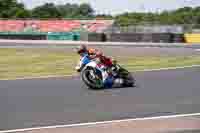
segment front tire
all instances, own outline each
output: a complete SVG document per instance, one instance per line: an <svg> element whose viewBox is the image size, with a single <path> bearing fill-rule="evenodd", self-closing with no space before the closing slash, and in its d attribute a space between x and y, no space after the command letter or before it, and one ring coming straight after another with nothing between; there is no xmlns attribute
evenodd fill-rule
<svg viewBox="0 0 200 133"><path fill-rule="evenodd" d="M94 74L96 73L94 68L89 68L89 67L85 69L81 72L81 77L83 81L89 88L94 89L101 89L103 88L102 77L99 75L95 75L95 79L91 74L91 70Z"/></svg>

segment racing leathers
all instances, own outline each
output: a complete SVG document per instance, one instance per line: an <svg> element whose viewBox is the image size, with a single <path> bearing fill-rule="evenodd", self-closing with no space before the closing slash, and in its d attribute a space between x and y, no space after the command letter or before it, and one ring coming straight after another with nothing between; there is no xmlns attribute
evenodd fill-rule
<svg viewBox="0 0 200 133"><path fill-rule="evenodd" d="M87 55L91 58L89 59L96 61L99 67L103 66L108 73L110 75L116 76L115 75L117 74L117 70L118 70L116 66L116 63L113 62L111 58L104 56L102 52L100 50L92 48L88 48L87 50L86 46L82 46L82 48L81 50L80 48L78 53L81 57L84 54L89 54ZM76 70L78 70L79 69L77 65Z"/></svg>

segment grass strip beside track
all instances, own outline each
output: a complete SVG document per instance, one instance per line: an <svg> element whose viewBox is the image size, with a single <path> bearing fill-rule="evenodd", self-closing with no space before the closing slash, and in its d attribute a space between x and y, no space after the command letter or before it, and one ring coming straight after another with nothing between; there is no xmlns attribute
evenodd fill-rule
<svg viewBox="0 0 200 133"><path fill-rule="evenodd" d="M29 77L45 76L52 75L57 75L61 76L75 74L74 68L79 58L79 56L72 51L67 50L63 49L25 49L17 48L19 49L14 49L0 48L0 79L11 79ZM127 55L120 55L120 57L115 57L119 62L121 64L129 70L132 71L148 69L154 69L170 67L180 67L185 66L196 65L200 64L200 57L196 55L191 56L152 56L133 56L131 57Z"/></svg>

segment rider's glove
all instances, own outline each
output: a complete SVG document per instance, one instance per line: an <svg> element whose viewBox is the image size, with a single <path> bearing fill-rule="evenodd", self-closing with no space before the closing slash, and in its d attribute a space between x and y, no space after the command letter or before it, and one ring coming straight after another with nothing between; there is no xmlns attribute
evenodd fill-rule
<svg viewBox="0 0 200 133"><path fill-rule="evenodd" d="M76 66L75 69L77 72L80 72L80 66Z"/></svg>

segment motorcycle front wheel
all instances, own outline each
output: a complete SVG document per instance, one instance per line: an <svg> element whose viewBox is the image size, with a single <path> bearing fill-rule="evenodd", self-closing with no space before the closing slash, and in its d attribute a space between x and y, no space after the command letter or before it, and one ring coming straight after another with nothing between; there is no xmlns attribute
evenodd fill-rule
<svg viewBox="0 0 200 133"><path fill-rule="evenodd" d="M89 88L94 89L102 89L104 85L103 84L101 75L96 74L96 70L93 68L88 68L84 69L81 73L81 77L83 81Z"/></svg>

